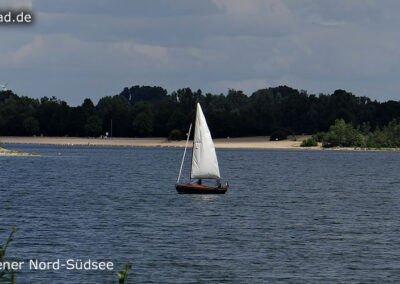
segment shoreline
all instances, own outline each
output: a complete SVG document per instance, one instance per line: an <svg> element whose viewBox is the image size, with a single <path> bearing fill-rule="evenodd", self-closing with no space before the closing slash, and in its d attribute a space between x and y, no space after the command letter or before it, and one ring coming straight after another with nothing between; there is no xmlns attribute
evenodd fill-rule
<svg viewBox="0 0 400 284"><path fill-rule="evenodd" d="M185 147L186 140L176 141L168 141L165 137L147 138L111 138L103 139L99 138L77 137L34 137L2 136L0 139L0 143L5 144L39 144L67 146L120 146L143 147L176 147L181 148ZM298 137L296 141L292 140L269 141L269 136L260 136L256 137L228 138L221 138L213 139L216 148L239 149L307 149L300 146L301 142L310 136L304 136ZM192 147L192 140L189 140L188 147ZM307 147L309 148L322 149L321 147Z"/></svg>
<svg viewBox="0 0 400 284"><path fill-rule="evenodd" d="M176 141L168 141L165 137L145 138L109 138L105 139L86 137L34 137L6 136L0 136L0 144L27 144L48 145L71 146L116 146L139 147L168 147L181 148L185 147L186 140ZM306 135L302 136L296 136L296 140L291 139L276 141L269 141L269 136L242 137L238 138L219 138L213 139L216 149L270 149L293 150L317 150L340 151L380 151L399 152L400 148L363 148L345 147L323 148L320 142L318 146L310 147L300 147L301 142L312 135ZM5 149L0 146L0 156L19 156L35 156L21 151L16 151ZM192 147L192 140L189 139L188 148Z"/></svg>

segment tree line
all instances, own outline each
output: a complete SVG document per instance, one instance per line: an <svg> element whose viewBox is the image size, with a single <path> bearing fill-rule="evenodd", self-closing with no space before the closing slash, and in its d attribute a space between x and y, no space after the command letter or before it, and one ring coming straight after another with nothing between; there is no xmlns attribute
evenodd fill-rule
<svg viewBox="0 0 400 284"><path fill-rule="evenodd" d="M120 94L102 97L96 105L87 97L80 106L73 107L56 97L35 99L18 95L9 90L0 92L0 135L21 136L39 135L50 136L60 136L97 137L107 132L116 137L161 137L184 138L189 125L193 121L196 101L200 101L213 137L234 137L270 135L276 131L284 132L288 134L310 134L318 132L326 132L339 118L355 127L367 124L371 131L382 129L394 119L400 119L400 101L379 102L363 96L357 96L344 90L337 90L332 94L309 94L304 90L298 90L285 86L261 89L248 96L239 90L230 89L227 94L203 94L201 90L194 91L185 87L169 94L165 88L154 86L134 86L124 89Z"/></svg>

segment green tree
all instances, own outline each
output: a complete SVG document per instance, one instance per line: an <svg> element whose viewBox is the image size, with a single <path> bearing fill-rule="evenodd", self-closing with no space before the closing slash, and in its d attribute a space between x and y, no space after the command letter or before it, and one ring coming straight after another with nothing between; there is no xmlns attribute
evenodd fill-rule
<svg viewBox="0 0 400 284"><path fill-rule="evenodd" d="M342 119L337 119L334 125L331 126L329 131L325 137L324 136L323 145L325 147L338 147L336 146L345 147L353 147L351 146L359 147L364 145L363 137L359 131L353 127L351 123L347 123Z"/></svg>
<svg viewBox="0 0 400 284"><path fill-rule="evenodd" d="M318 142L316 141L314 137L310 137L310 138L303 140L301 144L299 145L302 147L309 147L318 146Z"/></svg>
<svg viewBox="0 0 400 284"><path fill-rule="evenodd" d="M86 134L89 136L95 137L100 135L102 131L102 122L100 118L96 115L93 115L89 117L86 123L85 128Z"/></svg>
<svg viewBox="0 0 400 284"><path fill-rule="evenodd" d="M121 137L124 136L130 136L132 132L132 127L133 107L125 97L121 96L107 96L100 99L100 100L96 107L97 111L101 118L103 123L103 130L111 133L111 123L112 125L112 135Z"/></svg>
<svg viewBox="0 0 400 284"><path fill-rule="evenodd" d="M23 126L26 134L29 135L37 134L39 130L39 123L34 117L30 116L26 118L23 123Z"/></svg>
<svg viewBox="0 0 400 284"><path fill-rule="evenodd" d="M147 137L152 135L153 127L153 122L152 118L149 113L145 112L140 112L136 117L133 122L133 126L134 130L139 136L143 137Z"/></svg>

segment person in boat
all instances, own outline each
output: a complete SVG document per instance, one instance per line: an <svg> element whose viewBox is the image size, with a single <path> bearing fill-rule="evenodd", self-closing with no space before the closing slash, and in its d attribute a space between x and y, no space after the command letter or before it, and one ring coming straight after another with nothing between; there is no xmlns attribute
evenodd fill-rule
<svg viewBox="0 0 400 284"><path fill-rule="evenodd" d="M216 179L216 185L219 189L221 187L221 183L220 179Z"/></svg>
<svg viewBox="0 0 400 284"><path fill-rule="evenodd" d="M202 185L202 179L199 179L197 182L198 185Z"/></svg>

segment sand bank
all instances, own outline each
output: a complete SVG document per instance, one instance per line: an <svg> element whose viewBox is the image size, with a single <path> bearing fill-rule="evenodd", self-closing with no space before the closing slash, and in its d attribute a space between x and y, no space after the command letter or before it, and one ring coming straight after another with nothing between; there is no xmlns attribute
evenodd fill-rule
<svg viewBox="0 0 400 284"><path fill-rule="evenodd" d="M16 150L11 150L0 147L0 156L39 156L38 154L34 153L27 153L22 151Z"/></svg>
<svg viewBox="0 0 400 284"><path fill-rule="evenodd" d="M107 138L109 139L93 138L65 137L0 137L0 143L19 144L39 144L62 145L67 145L72 146L76 145L95 146L129 146L152 147L184 147L186 141L169 141L165 138ZM230 138L214 139L215 147L218 148L227 148L238 149L242 148L253 149L305 149L300 147L300 142L308 137L306 136L297 137L296 141L291 140L277 141L269 141L269 137L265 136L260 136L258 137ZM315 149L320 149L320 147L309 147ZM192 146L192 141L189 141L189 146Z"/></svg>

